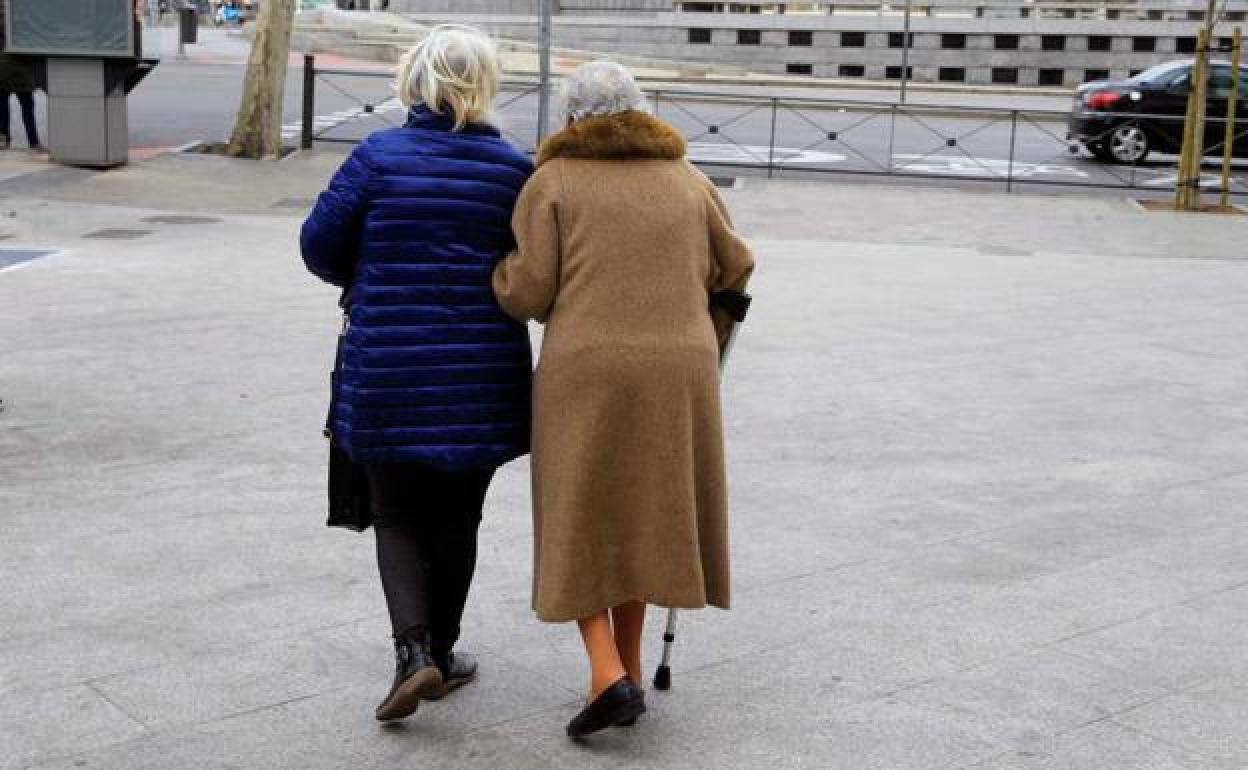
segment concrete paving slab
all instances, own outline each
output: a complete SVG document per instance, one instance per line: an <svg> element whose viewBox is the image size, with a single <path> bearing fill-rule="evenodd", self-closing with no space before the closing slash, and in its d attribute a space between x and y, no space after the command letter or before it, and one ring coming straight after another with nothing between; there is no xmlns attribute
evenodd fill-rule
<svg viewBox="0 0 1248 770"><path fill-rule="evenodd" d="M1241 653L1248 640L1248 624L1242 609L1244 589L1237 589L1148 615L1138 620L1085 634L1060 643L1059 649L1123 670L1137 671L1171 689L1178 690L1242 681L1248 674L1248 662Z"/></svg>
<svg viewBox="0 0 1248 770"><path fill-rule="evenodd" d="M1109 721L1101 721L1059 735L1049 740L1038 750L1017 750L975 765L975 770L1092 770L1111 767L1128 767L1143 770L1200 770L1219 766L1213 761Z"/></svg>
<svg viewBox="0 0 1248 770"><path fill-rule="evenodd" d="M937 710L950 709L975 720L982 734L997 742L1022 749L1037 748L1052 736L1099 721L1170 694L1169 690L1142 679L1136 674L1106 667L1060 652L1044 650L950 675L901 692L900 699L917 706Z"/></svg>
<svg viewBox="0 0 1248 770"><path fill-rule="evenodd" d="M372 537L325 530L323 417L337 296L304 274L295 250L300 210L272 204L314 195L341 157L308 154L272 166L173 156L105 175L22 175L0 184L0 232L7 247L58 252L0 276L0 400L0 520L5 528L0 582L23 587L0 603L0 702L16 704L3 724L56 723L81 699L94 715L75 728L0 731L0 754L49 767L151 768L216 767L847 767L1194 767L1241 768L1245 758L1236 733L1248 674L1242 666L1248 466L1242 221L1146 215L1125 202L756 180L724 194L760 254L756 309L725 378L736 581L733 611L681 614L672 693L650 693L651 713L638 727L574 746L561 736L586 686L576 630L534 622L529 605L530 521L526 462L503 469L488 499L478 578L465 620L464 645L483 656L482 681L398 729L378 730L370 713L391 672L387 622L372 562ZM133 242L81 238L104 228L152 230ZM664 613L651 612L645 652L654 665ZM180 225L182 216L222 220Z"/></svg>
<svg viewBox="0 0 1248 770"><path fill-rule="evenodd" d="M313 638L300 637L252 645L245 648L194 655L173 663L93 680L92 687L134 719L149 729L166 730L172 727L213 721L349 686L368 672L355 665L354 658Z"/></svg>
<svg viewBox="0 0 1248 770"><path fill-rule="evenodd" d="M6 695L17 690L48 690L87 682L97 677L181 659L180 651L157 633L136 624L85 624L59 628L53 619L37 632L8 637L0 641L0 694ZM38 590L28 586L27 590Z"/></svg>
<svg viewBox="0 0 1248 770"><path fill-rule="evenodd" d="M0 766L6 770L23 768L37 762L82 752L101 749L131 740L144 734L144 727L88 686L78 684L67 687L34 691L6 691L0 701L0 734L3 738L4 751L0 755Z"/></svg>
<svg viewBox="0 0 1248 770"><path fill-rule="evenodd" d="M1113 721L1197 755L1208 757L1226 767L1240 767L1248 763L1248 738L1244 734L1242 726L1248 714L1240 690L1236 692L1221 691L1180 693L1157 700L1115 717Z"/></svg>
<svg viewBox="0 0 1248 770"><path fill-rule="evenodd" d="M198 770L225 770L249 767L326 770L363 764L364 758L350 737L337 732L329 732L305 722L285 704L271 707L173 732L157 733L96 750L83 746L76 754L34 766L41 768L81 768L151 770L178 768Z"/></svg>

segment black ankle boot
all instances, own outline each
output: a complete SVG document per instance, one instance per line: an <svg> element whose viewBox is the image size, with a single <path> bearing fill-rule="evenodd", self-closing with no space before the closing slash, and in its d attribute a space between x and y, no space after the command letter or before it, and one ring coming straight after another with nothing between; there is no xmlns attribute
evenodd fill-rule
<svg viewBox="0 0 1248 770"><path fill-rule="evenodd" d="M396 654L396 669L395 678L390 692L376 710L376 718L381 721L405 718L417 710L420 700L439 696L444 690L443 677L430 652L428 630L418 627L396 635L394 639Z"/></svg>
<svg viewBox="0 0 1248 770"><path fill-rule="evenodd" d="M437 700L445 696L455 689L474 680L478 669L477 661L471 655L452 653L441 655L434 654L434 659L443 677L443 685L440 692L426 698L430 700Z"/></svg>

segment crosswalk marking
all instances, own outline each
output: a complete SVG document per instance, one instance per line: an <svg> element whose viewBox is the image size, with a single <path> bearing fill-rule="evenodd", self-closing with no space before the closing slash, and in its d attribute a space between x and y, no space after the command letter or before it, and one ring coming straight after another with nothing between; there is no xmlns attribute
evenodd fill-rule
<svg viewBox="0 0 1248 770"><path fill-rule="evenodd" d="M314 133L323 133L358 119L371 113L365 106L358 106L315 117L313 123ZM371 112L380 115L406 111L397 97L392 97L372 106ZM302 121L285 124L282 128L282 135L284 139L291 139L299 137L302 132Z"/></svg>

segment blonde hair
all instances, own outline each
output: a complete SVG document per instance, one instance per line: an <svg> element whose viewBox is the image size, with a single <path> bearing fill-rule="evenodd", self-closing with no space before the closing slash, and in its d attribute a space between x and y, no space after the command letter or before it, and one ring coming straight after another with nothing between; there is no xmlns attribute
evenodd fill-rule
<svg viewBox="0 0 1248 770"><path fill-rule="evenodd" d="M401 57L395 85L400 100L406 108L421 103L438 115L449 109L454 120L454 130L460 130L468 124L486 122L501 81L501 67L497 49L492 39L479 29L467 25L445 24L433 27L425 38Z"/></svg>

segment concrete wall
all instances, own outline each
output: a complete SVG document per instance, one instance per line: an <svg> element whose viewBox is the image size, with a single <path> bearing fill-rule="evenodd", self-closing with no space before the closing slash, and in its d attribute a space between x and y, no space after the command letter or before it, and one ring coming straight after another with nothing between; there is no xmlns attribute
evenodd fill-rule
<svg viewBox="0 0 1248 770"><path fill-rule="evenodd" d="M899 77L902 49L889 47L889 33L902 31L903 19L897 14L827 15L774 15L678 12L605 15L562 15L555 18L554 44L565 47L693 62L731 64L759 73L784 74L789 64L810 65L815 76L845 77L844 67L861 67L867 80ZM938 81L941 68L964 68L966 83L992 84L994 69L1017 70L1017 85L1040 85L1041 70L1062 70L1062 85L1072 86L1106 71L1110 77L1122 77L1165 61L1186 56L1176 51L1178 38L1195 37L1201 22L1040 18L914 17L911 23L914 43L909 56L915 80ZM424 13L410 15L422 21L458 20L476 24L499 36L531 41L537 33L532 15L466 13L463 8L476 2L497 5L511 0L454 0L455 14ZM790 30L809 30L813 36L813 46L789 45ZM942 48L943 34L966 34L965 49ZM996 35L1019 35L1018 50L997 50ZM1089 51L1090 36L1110 36L1111 51ZM847 47L841 44L844 32L864 33L864 47ZM762 38L759 45L738 44L740 30L757 30ZM1043 51L1043 36L1063 36L1065 50ZM689 29L710 29L710 44L691 44ZM1154 38L1154 51L1134 51L1133 38ZM418 0L426 5L440 0Z"/></svg>
<svg viewBox="0 0 1248 770"><path fill-rule="evenodd" d="M398 12L427 13L487 14L533 14L537 12L538 0L391 0L391 10ZM614 14L653 13L671 11L673 7L672 0L553 0L555 12L562 14Z"/></svg>
<svg viewBox="0 0 1248 770"><path fill-rule="evenodd" d="M426 14L533 14L537 12L538 0L391 0L391 12L408 12Z"/></svg>
<svg viewBox="0 0 1248 770"><path fill-rule="evenodd" d="M565 14L613 14L630 13L655 13L671 11L673 7L671 0L556 0L560 13Z"/></svg>

